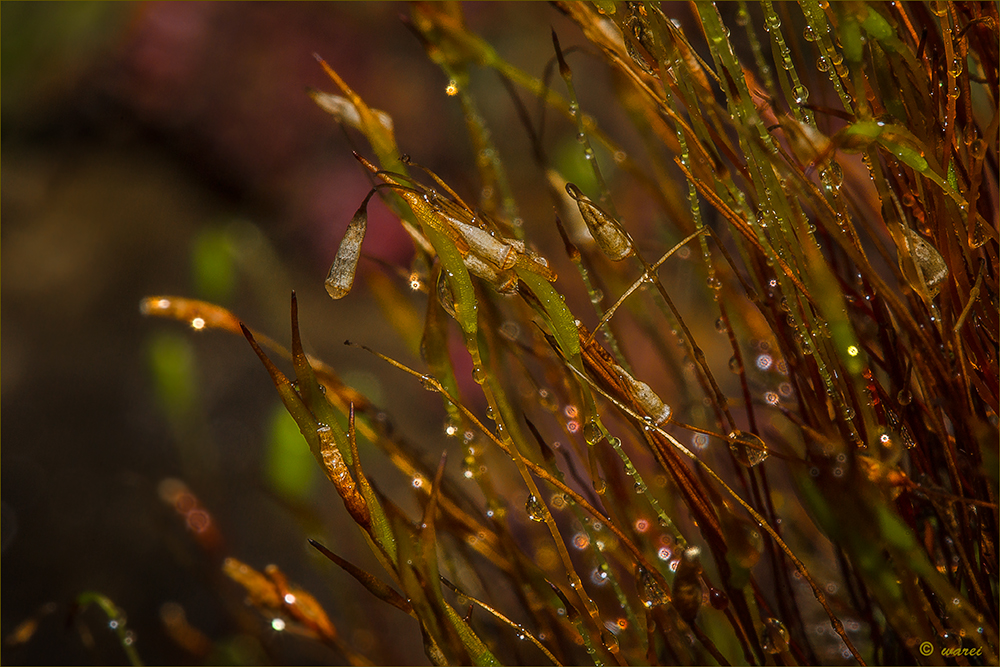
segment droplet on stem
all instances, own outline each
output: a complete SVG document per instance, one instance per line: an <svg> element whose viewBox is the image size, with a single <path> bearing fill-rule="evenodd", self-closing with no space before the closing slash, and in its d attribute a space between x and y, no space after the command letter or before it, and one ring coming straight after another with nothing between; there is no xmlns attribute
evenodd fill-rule
<svg viewBox="0 0 1000 667"><path fill-rule="evenodd" d="M544 508L538 498L534 495L530 494L527 499L525 507L526 512L530 520L537 522L543 522L545 519L545 513Z"/></svg>
<svg viewBox="0 0 1000 667"><path fill-rule="evenodd" d="M730 450L737 461L742 465L746 467L753 467L764 461L768 457L768 453L765 444L759 437L754 434L739 430L734 430L729 434L730 446Z"/></svg>

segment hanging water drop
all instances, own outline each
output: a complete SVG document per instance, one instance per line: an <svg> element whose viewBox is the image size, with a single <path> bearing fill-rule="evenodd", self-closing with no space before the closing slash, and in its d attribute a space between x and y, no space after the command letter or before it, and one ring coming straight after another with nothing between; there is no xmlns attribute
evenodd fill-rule
<svg viewBox="0 0 1000 667"><path fill-rule="evenodd" d="M774 655L788 650L789 632L783 623L779 620L775 618L767 618L764 622L764 627L761 633L761 645L767 653Z"/></svg>
<svg viewBox="0 0 1000 667"><path fill-rule="evenodd" d="M545 519L545 513L544 508L538 498L534 495L530 493L525 505L525 510L530 520L537 522L543 522Z"/></svg>
<svg viewBox="0 0 1000 667"><path fill-rule="evenodd" d="M730 449L734 457L739 463L745 467L753 467L764 461L768 457L768 453L765 444L757 435L740 430L735 430L729 433Z"/></svg>
<svg viewBox="0 0 1000 667"><path fill-rule="evenodd" d="M637 578L636 584L640 600L647 609L651 609L655 607L669 603L669 597L657 581L645 568L638 567Z"/></svg>
<svg viewBox="0 0 1000 667"><path fill-rule="evenodd" d="M729 603L728 596L722 590L711 588L709 592L709 601L712 607L720 611L726 609Z"/></svg>

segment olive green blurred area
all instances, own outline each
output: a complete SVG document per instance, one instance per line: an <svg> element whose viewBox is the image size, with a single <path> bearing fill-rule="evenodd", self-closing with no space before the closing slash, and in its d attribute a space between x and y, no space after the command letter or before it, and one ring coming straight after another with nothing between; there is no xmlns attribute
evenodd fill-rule
<svg viewBox="0 0 1000 667"><path fill-rule="evenodd" d="M441 436L441 403L401 382L397 371L341 342L348 337L410 362L414 361L363 289L334 305L321 285L344 228L370 184L349 153L358 146L309 100L306 88L330 88L312 54L319 53L377 106L391 111L408 150L448 175L464 171L445 157L467 149L459 110L445 105L444 80L398 17L409 10L395 3L183 3L3 2L0 148L2 263L2 653L3 664L126 663L126 654L101 605L79 604L103 595L125 614L129 641L146 664L336 662L329 649L285 633L260 641L260 616L243 604L243 593L220 571L223 557L234 556L258 569L275 562L294 582L315 594L335 622L353 618L350 644L389 663L422 653L417 626L385 643L366 627L379 627L381 616L351 579L310 550L306 537L322 540L361 566L378 569L356 538L337 545L334 536L351 528L334 491L316 483L318 473L258 361L242 339L141 316L138 305L146 295L170 294L216 301L274 339L288 342L289 292L297 290L305 345L335 366L348 382L393 411L388 418L417 443ZM413 250L384 208L372 212L366 254L403 265ZM191 518L170 501L183 487L210 516L215 542L191 529ZM469 14L483 29L528 20L500 6L482 7ZM175 636L179 617L203 640L187 646ZM401 475L376 461L370 472L391 485ZM541 4L521 9L523 16L551 11Z"/></svg>

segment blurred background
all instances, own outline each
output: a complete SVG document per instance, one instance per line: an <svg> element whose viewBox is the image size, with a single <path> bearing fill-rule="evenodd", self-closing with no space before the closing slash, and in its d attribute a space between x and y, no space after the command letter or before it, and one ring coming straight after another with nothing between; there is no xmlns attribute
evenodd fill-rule
<svg viewBox="0 0 1000 667"><path fill-rule="evenodd" d="M345 133L307 97L307 87L335 92L312 55L321 54L371 105L392 114L400 147L467 194L476 186L470 145L458 103L444 94L447 81L403 22L409 7L395 3L190 3L2 2L1 234L2 232L2 654L3 664L125 663L126 656L103 611L74 604L87 592L108 596L126 615L130 641L146 663L310 663L342 660L335 652L289 633L262 633L263 619L243 604L244 592L221 575L221 560L231 555L258 569L273 562L322 602L335 624L347 618L348 643L388 664L423 660L418 625L371 599L356 582L308 548L310 535L361 566L378 571L332 489L328 489L260 364L244 341L219 331L195 332L179 323L143 318L137 306L145 295L177 295L216 301L276 340L289 341L288 293L297 290L306 347L333 365L346 381L387 409L387 418L437 461L444 417L439 400L372 356L341 345L355 339L410 364L417 364L363 287L334 304L321 284L348 222L370 186L350 150L371 154L358 135ZM568 22L547 4L474 3L465 8L470 28L490 41L508 61L539 77L552 54L549 27L558 29L565 49L580 39ZM480 71L475 86L495 139L509 164L530 164L528 141L504 89ZM381 204L372 205L365 254L406 268L411 242ZM551 226L551 207L537 191L518 201L528 225L538 214ZM600 101L599 73L581 84L581 100ZM539 177L535 169L511 171L515 193ZM369 474L389 480L395 473L370 456ZM393 642L380 641L375 629L393 623ZM381 270L376 261L365 260L360 271Z"/></svg>

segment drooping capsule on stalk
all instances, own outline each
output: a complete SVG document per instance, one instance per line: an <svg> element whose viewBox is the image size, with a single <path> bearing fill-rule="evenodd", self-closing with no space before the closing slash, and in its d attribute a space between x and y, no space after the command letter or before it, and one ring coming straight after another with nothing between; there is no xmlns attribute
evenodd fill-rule
<svg viewBox="0 0 1000 667"><path fill-rule="evenodd" d="M342 96L311 89L306 92L321 109L333 116L338 122L346 124L355 129L364 131L360 113L354 103L347 98ZM391 133L393 129L393 121L389 113L376 109L370 109L372 114L384 130Z"/></svg>
<svg viewBox="0 0 1000 667"><path fill-rule="evenodd" d="M517 281L516 274L510 270L501 270L473 253L468 253L462 257L463 264L470 273L488 282L500 292L506 294L513 293L516 289Z"/></svg>
<svg viewBox="0 0 1000 667"><path fill-rule="evenodd" d="M621 382L630 396L642 409L655 425L659 425L669 419L671 412L670 406L666 405L654 391L645 383L636 379L620 366L613 364Z"/></svg>
<svg viewBox="0 0 1000 667"><path fill-rule="evenodd" d="M509 270L516 264L518 256L518 248L514 246L514 241L507 243L491 234L487 231L476 226L464 223L449 217L449 222L455 227L468 244L470 250L480 257L502 270ZM520 242L522 253L523 251L523 242Z"/></svg>
<svg viewBox="0 0 1000 667"><path fill-rule="evenodd" d="M948 267L940 251L916 232L909 228L904 226L904 238L907 250L919 274L919 278L924 284L931 297L935 297L940 292L943 281L947 278L949 271ZM899 262L902 268L902 257Z"/></svg>
<svg viewBox="0 0 1000 667"><path fill-rule="evenodd" d="M366 232L367 222L367 204L374 193L374 189L365 199L360 207L353 217L342 240L325 282L326 290L333 299L341 299L349 293L353 285L356 270L360 254L360 248Z"/></svg>
<svg viewBox="0 0 1000 667"><path fill-rule="evenodd" d="M699 577L701 571L700 554L700 547L692 546L683 551L675 575L673 585L673 603L678 613L685 622L692 624L696 618L702 602L702 589Z"/></svg>
<svg viewBox="0 0 1000 667"><path fill-rule="evenodd" d="M595 241L604 253L613 261L620 261L633 253L633 246L631 240L618 221L598 206L575 185L567 182L566 191L576 202L582 217Z"/></svg>

